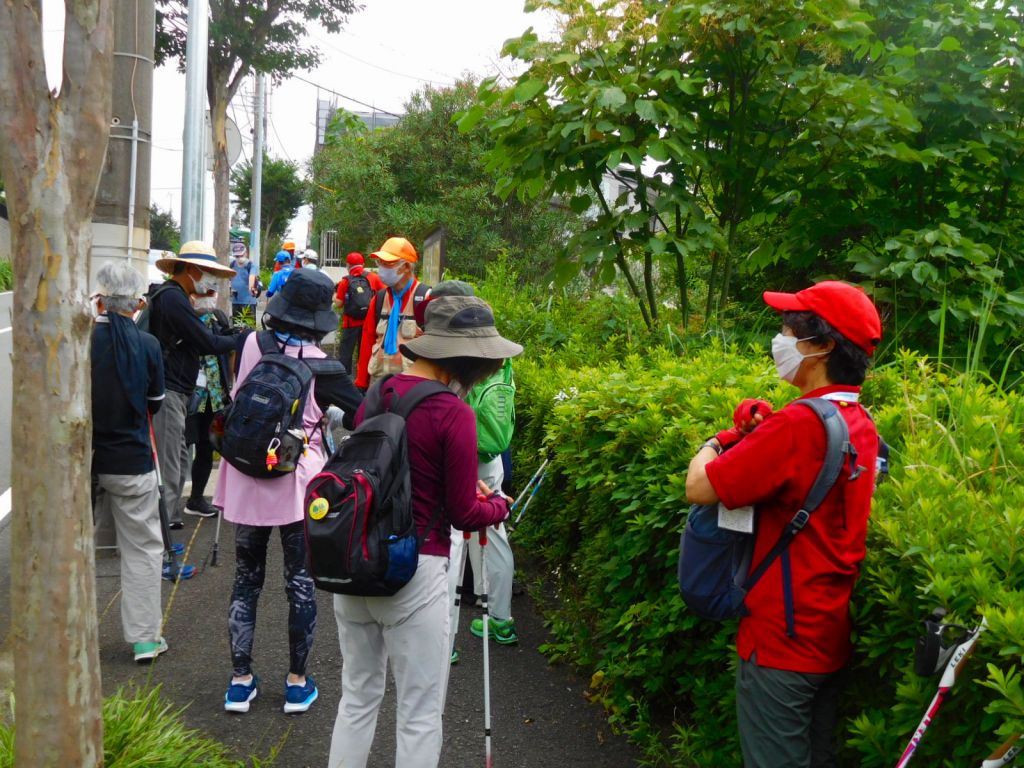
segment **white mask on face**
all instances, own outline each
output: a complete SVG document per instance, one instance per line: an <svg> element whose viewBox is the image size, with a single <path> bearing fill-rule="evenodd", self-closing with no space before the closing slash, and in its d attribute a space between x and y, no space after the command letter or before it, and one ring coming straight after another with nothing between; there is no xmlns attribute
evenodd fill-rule
<svg viewBox="0 0 1024 768"><path fill-rule="evenodd" d="M207 297L200 297L196 299L194 303L195 309L199 312L204 313L212 311L216 309L217 301L217 296L209 296Z"/></svg>
<svg viewBox="0 0 1024 768"><path fill-rule="evenodd" d="M792 383L804 359L810 357L817 357L827 355L828 351L804 355L797 348L797 343L815 337L808 337L800 339L779 333L772 340L772 353L779 377L788 383Z"/></svg>
<svg viewBox="0 0 1024 768"><path fill-rule="evenodd" d="M383 284L389 287L394 286L400 279L400 275L398 267L390 267L380 266L377 271L378 276Z"/></svg>
<svg viewBox="0 0 1024 768"><path fill-rule="evenodd" d="M201 296L217 291L218 281L216 277L204 272L199 280L194 281L194 292Z"/></svg>
<svg viewBox="0 0 1024 768"><path fill-rule="evenodd" d="M244 269L248 264L250 260L246 257L237 257L236 260L236 265Z"/></svg>

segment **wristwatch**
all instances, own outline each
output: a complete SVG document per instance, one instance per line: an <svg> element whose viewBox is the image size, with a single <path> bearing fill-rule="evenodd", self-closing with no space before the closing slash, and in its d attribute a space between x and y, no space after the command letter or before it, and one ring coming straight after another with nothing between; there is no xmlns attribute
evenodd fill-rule
<svg viewBox="0 0 1024 768"><path fill-rule="evenodd" d="M709 439L700 446L699 450L706 448L710 448L714 450L719 457L723 452L722 446L713 439Z"/></svg>

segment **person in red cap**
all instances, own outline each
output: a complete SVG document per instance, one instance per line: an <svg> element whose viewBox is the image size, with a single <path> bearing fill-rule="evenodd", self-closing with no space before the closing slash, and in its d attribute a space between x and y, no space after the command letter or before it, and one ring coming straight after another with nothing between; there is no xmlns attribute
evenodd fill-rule
<svg viewBox="0 0 1024 768"><path fill-rule="evenodd" d="M346 259L348 274L338 282L333 307L342 314L342 327L338 355L339 360L351 375L354 351L362 335L362 329L372 297L384 287L376 273L365 269L363 255L357 252L350 252Z"/></svg>
<svg viewBox="0 0 1024 768"><path fill-rule="evenodd" d="M400 345L417 337L421 332L416 319L415 310L429 294L429 287L415 279L415 266L418 261L417 251L410 241L401 237L391 237L372 256L378 263L377 275L386 288L378 291L370 302L363 325L355 384L365 390L374 382L389 374L402 373L412 363L399 352Z"/></svg>
<svg viewBox="0 0 1024 768"><path fill-rule="evenodd" d="M803 528L750 591L744 603L749 613L740 620L737 640L738 662L736 689L738 725L745 766L760 768L816 768L835 765L834 733L843 674L851 653L850 597L863 559L879 441L874 423L857 400L873 354L882 337L878 311L861 289L843 282L827 281L793 294L764 292L764 302L781 313L782 331L772 339L772 353L779 376L800 390L799 398L824 398L833 402L847 424L856 462L845 466L833 488ZM826 452L826 430L811 409L791 405L773 413L767 403L737 416L740 428L723 431L703 444L691 461L686 486L689 501L708 505L718 502L731 510L753 505L756 514L754 565L766 556L803 503L817 475Z"/></svg>

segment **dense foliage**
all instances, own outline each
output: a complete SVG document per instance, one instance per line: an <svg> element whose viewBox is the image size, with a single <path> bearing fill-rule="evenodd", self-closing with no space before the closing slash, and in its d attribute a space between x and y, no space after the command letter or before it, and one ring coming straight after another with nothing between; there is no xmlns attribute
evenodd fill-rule
<svg viewBox="0 0 1024 768"><path fill-rule="evenodd" d="M651 327L665 297L712 326L731 299L753 300L767 270L775 285L800 286L822 276L852 277L856 271L887 309L887 330L933 353L938 348L963 356L973 329L984 316L989 340L998 345L1017 338L1024 313L1024 263L1017 251L1024 229L1024 139L1022 132L1021 6L997 0L865 1L729 0L712 4L686 0L537 0L534 5L565 17L558 40L542 40L532 30L506 44L505 52L524 66L511 89L485 80L477 104L463 114L459 124L468 131L485 124L496 142L489 163L501 176L499 192L525 198L559 196L577 211L598 210L557 265L561 280L583 269L609 280L621 273ZM658 273L675 275L670 291L656 280Z"/></svg>
<svg viewBox="0 0 1024 768"><path fill-rule="evenodd" d="M418 244L433 229L442 225L447 233L447 265L459 273L483 276L485 262L504 251L515 261L542 275L554 264L554 252L562 248L573 217L543 201L503 201L493 193L497 176L484 169L483 155L492 143L483 129L461 133L451 121L454 115L474 103L476 86L466 80L446 89L426 88L414 94L406 105L406 113L395 126L370 132L343 114L333 122L325 145L312 162L314 182L311 193L316 231L336 231L341 252L373 250L390 235L403 234Z"/></svg>
<svg viewBox="0 0 1024 768"><path fill-rule="evenodd" d="M154 204L150 205L150 248L155 249L172 251L176 253L180 248L180 226L170 211L164 211Z"/></svg>
<svg viewBox="0 0 1024 768"><path fill-rule="evenodd" d="M733 689L735 624L711 624L687 612L674 585L678 537L685 520L685 469L699 442L726 424L736 401L761 395L780 405L795 397L795 390L777 380L766 347L773 328L726 345L715 339L696 342L645 334L633 303L597 292L583 296L508 290L518 281L502 267L480 289L494 305L502 332L524 343L528 351L517 363L517 479L522 483L546 456L553 460L546 481L513 537L518 552L540 560L547 619L555 637L545 650L554 658L577 664L591 676L591 696L643 747L651 765L738 765ZM913 675L913 646L925 615L940 604L961 624L976 625L984 614L989 624L938 726L927 733L916 759L928 766L974 765L1007 736L1024 731L1024 691L1019 680L1024 651L1024 485L1024 399L979 375L950 373L908 352L873 371L863 397L893 448L892 476L876 493L866 559L854 598L855 654L842 715L842 766L884 766L895 762L934 693L937 680Z"/></svg>

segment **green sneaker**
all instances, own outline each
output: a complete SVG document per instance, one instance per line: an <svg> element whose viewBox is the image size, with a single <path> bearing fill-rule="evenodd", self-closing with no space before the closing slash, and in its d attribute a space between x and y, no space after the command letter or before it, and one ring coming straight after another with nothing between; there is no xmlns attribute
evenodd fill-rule
<svg viewBox="0 0 1024 768"><path fill-rule="evenodd" d="M134 662L143 663L154 660L158 656L168 650L168 645L165 639L162 637L155 642L147 643L142 642L133 644Z"/></svg>
<svg viewBox="0 0 1024 768"><path fill-rule="evenodd" d="M458 650L453 650L451 654L450 664L454 665L454 664L458 663L460 658Z"/></svg>
<svg viewBox="0 0 1024 768"><path fill-rule="evenodd" d="M505 620L490 619L488 622L489 637L499 644L504 645L516 644L518 641L514 620L510 618ZM484 634L483 627L483 618L478 618L471 622L470 630L473 635L482 638Z"/></svg>

